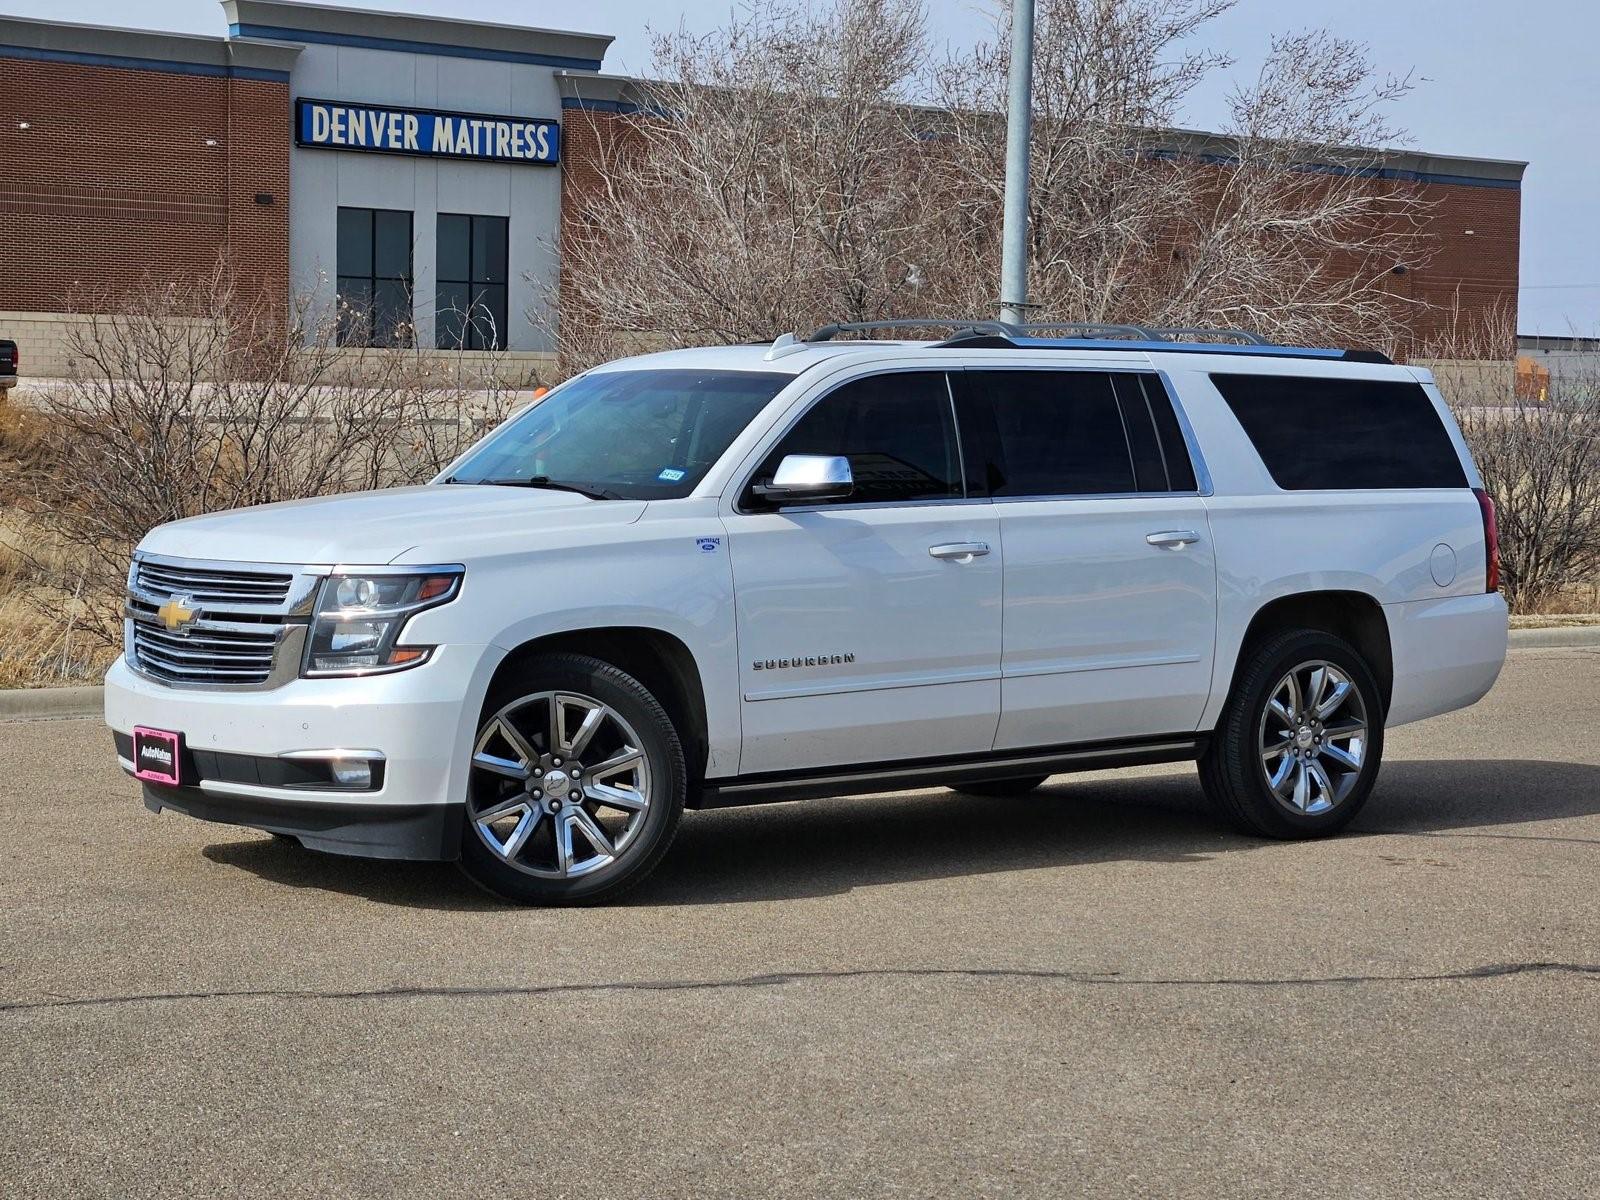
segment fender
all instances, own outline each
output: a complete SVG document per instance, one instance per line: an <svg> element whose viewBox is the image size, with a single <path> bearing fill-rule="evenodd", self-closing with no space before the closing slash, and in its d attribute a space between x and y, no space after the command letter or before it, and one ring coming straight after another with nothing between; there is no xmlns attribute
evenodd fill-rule
<svg viewBox="0 0 1600 1200"><path fill-rule="evenodd" d="M550 539L544 548L523 548L473 559L463 583L461 601L419 614L407 632L408 639L443 644L488 643L483 662L474 674L475 694L466 698L462 729L454 744L461 782L465 787L467 753L491 678L506 656L528 642L556 635L616 627L640 628L669 635L687 647L701 676L707 725L707 777L737 774L741 732L737 698L737 651L733 599L733 576L723 528L711 502L688 509L680 502L664 515L646 513L636 523L586 530L584 539Z"/></svg>

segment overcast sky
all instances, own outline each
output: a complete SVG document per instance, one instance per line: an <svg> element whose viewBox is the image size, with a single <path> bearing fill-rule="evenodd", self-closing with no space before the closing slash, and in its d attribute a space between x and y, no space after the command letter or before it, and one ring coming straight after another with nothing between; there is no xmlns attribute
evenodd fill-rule
<svg viewBox="0 0 1600 1200"><path fill-rule="evenodd" d="M1195 97L1184 124L1206 128L1220 120L1222 98L1234 76L1251 77L1273 32L1319 25L1368 43L1379 69L1400 74L1414 70L1419 86L1395 113L1395 123L1409 130L1411 147L1429 152L1528 161L1523 201L1520 327L1524 332L1600 334L1600 18L1599 0L1279 0L1240 0L1235 10L1212 25L1205 41L1236 56L1240 65ZM589 0L581 6L536 5L522 0L476 0L470 5L442 0L371 0L351 7L383 8L614 34L605 69L622 73L648 70L648 25L676 27L680 14L690 29L707 30L725 22L731 0L697 0L677 8L641 0ZM15 15L220 35L226 31L219 4L203 0L0 0L0 8ZM969 43L987 30L982 0L927 0L936 36L943 42Z"/></svg>

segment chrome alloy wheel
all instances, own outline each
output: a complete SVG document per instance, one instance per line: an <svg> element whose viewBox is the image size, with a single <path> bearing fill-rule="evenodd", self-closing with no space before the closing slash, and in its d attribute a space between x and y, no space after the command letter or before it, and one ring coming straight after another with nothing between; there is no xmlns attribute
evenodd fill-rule
<svg viewBox="0 0 1600 1200"><path fill-rule="evenodd" d="M1270 693L1259 724L1260 759L1267 786L1276 800L1291 812L1310 815L1325 813L1340 803L1358 783L1365 760L1368 733L1366 708L1359 689L1345 672L1330 662L1320 660L1303 663L1287 671Z"/></svg>
<svg viewBox="0 0 1600 1200"><path fill-rule="evenodd" d="M546 691L519 698L497 712L484 724L474 748L468 803L468 817L478 837L500 859L521 872L547 879L575 878L605 869L622 857L643 827L652 799L650 766L635 729L613 708L591 697L568 691Z"/></svg>

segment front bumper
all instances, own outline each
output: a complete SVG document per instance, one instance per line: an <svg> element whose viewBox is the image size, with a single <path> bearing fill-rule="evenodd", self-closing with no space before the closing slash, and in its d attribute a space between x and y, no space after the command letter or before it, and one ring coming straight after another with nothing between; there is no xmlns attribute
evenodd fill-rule
<svg viewBox="0 0 1600 1200"><path fill-rule="evenodd" d="M286 800L218 798L199 787L172 788L143 783L144 805L154 813L170 810L199 819L292 836L311 849L343 855L387 859L452 861L459 857L464 806L456 804L415 805L328 803L316 798Z"/></svg>
<svg viewBox="0 0 1600 1200"><path fill-rule="evenodd" d="M138 725L182 733L191 761L181 789L145 785L145 803L156 810L168 808L201 818L289 834L318 849L373 857L438 859L455 857L471 741L488 681L503 652L488 646L441 646L427 664L410 671L345 679L296 680L265 692L172 687L136 674L119 658L108 673L105 686L105 720L120 742L119 763L132 774L125 740ZM259 777L273 782L252 782L235 768L246 757L265 763L298 753L377 753L383 761L381 784L369 790L315 790L301 786L281 786L278 776L263 769ZM235 769L196 768L230 759Z"/></svg>

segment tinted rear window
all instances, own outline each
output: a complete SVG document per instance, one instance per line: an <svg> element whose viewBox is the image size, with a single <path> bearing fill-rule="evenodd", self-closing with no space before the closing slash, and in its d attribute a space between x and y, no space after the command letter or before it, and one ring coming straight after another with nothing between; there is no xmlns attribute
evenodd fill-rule
<svg viewBox="0 0 1600 1200"><path fill-rule="evenodd" d="M1212 374L1211 379L1254 444L1276 485L1286 490L1326 490L1466 487L1467 481L1456 451L1426 391L1412 382L1242 374Z"/></svg>

